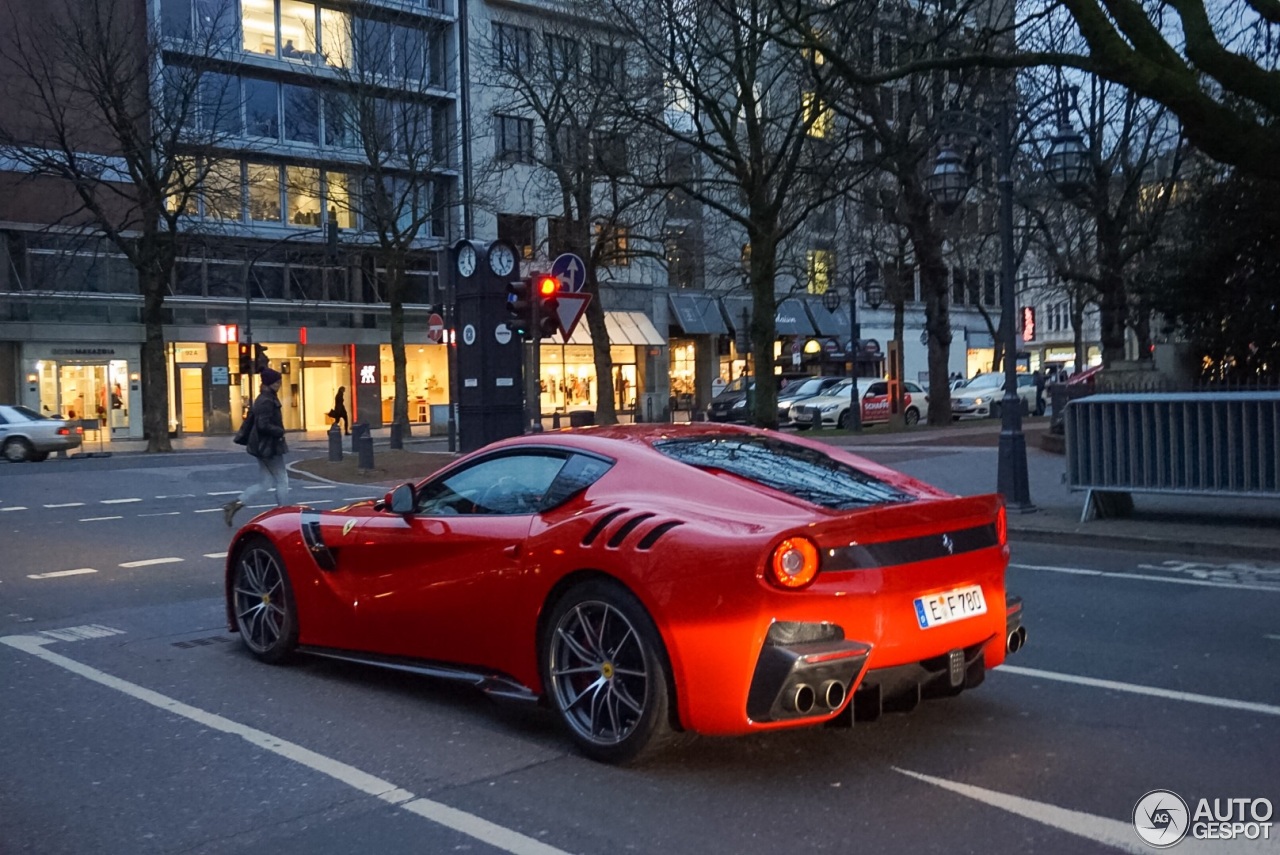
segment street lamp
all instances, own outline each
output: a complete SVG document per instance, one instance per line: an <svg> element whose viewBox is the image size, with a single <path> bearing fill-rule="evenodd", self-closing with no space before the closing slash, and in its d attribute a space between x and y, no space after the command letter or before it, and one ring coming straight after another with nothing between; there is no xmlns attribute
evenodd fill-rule
<svg viewBox="0 0 1280 855"><path fill-rule="evenodd" d="M850 307L850 343L849 347L851 374L850 394L851 398L847 427L853 432L861 432L862 426L860 400L858 386L857 359L860 349L860 327L857 317L857 289L862 288L866 294L868 304L874 309L878 309L884 298L884 288L879 282L877 268L873 262L866 262L861 273L851 272L848 278L848 287ZM834 303L838 307L838 294Z"/></svg>
<svg viewBox="0 0 1280 855"><path fill-rule="evenodd" d="M1019 512L1035 511L1029 490L1025 437L1022 428L1020 400L1017 393L1016 350L1015 252L1013 233L1013 170L1014 146L1010 107L1007 100L1001 100L995 123L970 113L960 112L953 115L976 124L981 131L949 131L981 139L985 137L994 140L997 148L1001 263L1001 304L1005 383L1001 407L1002 425L999 441L997 486L1010 509ZM1059 100L1059 125L1046 161L1046 173L1061 193L1068 194L1082 186L1088 169L1088 154L1079 134L1071 128L1068 113L1068 98L1074 90L1059 90L1049 94ZM926 179L926 187L945 215L953 213L962 202L969 188L969 178L959 155L953 147L944 147L938 154L933 171Z"/></svg>

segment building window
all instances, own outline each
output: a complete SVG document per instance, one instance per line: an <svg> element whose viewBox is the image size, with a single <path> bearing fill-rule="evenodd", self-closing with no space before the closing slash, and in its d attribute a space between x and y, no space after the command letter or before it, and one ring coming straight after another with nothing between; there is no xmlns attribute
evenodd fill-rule
<svg viewBox="0 0 1280 855"><path fill-rule="evenodd" d="M353 106L351 100L347 95L338 93L325 93L323 97L324 111L324 144L329 147L350 148L355 144L353 129Z"/></svg>
<svg viewBox="0 0 1280 855"><path fill-rule="evenodd" d="M597 44L591 44L591 75L595 81L617 87L622 86L625 80L625 54L622 48L609 45Z"/></svg>
<svg viewBox="0 0 1280 855"><path fill-rule="evenodd" d="M516 162L533 163L533 123L531 119L502 115L495 115L496 146L495 154L498 159Z"/></svg>
<svg viewBox="0 0 1280 855"><path fill-rule="evenodd" d="M203 177L202 190L203 213L206 218L233 221L243 220L243 181L240 160L218 160L210 163Z"/></svg>
<svg viewBox="0 0 1280 855"><path fill-rule="evenodd" d="M497 234L500 239L509 241L516 247L520 257L526 260L530 260L534 257L535 237L535 218L528 216L509 214L498 214L497 219Z"/></svg>
<svg viewBox="0 0 1280 855"><path fill-rule="evenodd" d="M547 63L552 79L562 81L571 79L577 76L578 70L579 45L577 41L571 38L559 35L547 34L545 38L547 55Z"/></svg>
<svg viewBox="0 0 1280 855"><path fill-rule="evenodd" d="M206 134L235 136L242 133L240 81L237 77L207 71L200 77L199 107L200 127Z"/></svg>
<svg viewBox="0 0 1280 855"><path fill-rule="evenodd" d="M279 166L249 163L248 168L248 192L250 220L256 222L281 222L280 179Z"/></svg>
<svg viewBox="0 0 1280 855"><path fill-rule="evenodd" d="M957 305L964 305L965 301L965 271L959 267L952 267L952 304Z"/></svg>
<svg viewBox="0 0 1280 855"><path fill-rule="evenodd" d="M547 217L548 245L548 257L553 258L569 251L569 238L567 221L561 217Z"/></svg>
<svg viewBox="0 0 1280 855"><path fill-rule="evenodd" d="M249 53L276 56L275 4L251 5L245 2L242 7L241 24L243 35L243 50Z"/></svg>
<svg viewBox="0 0 1280 855"><path fill-rule="evenodd" d="M995 271L987 270L984 275L983 298L982 296L983 304L989 307L995 306L997 300L996 275Z"/></svg>
<svg viewBox="0 0 1280 855"><path fill-rule="evenodd" d="M320 170L308 167L287 166L285 170L288 223L292 225L318 228L321 224L321 199Z"/></svg>
<svg viewBox="0 0 1280 855"><path fill-rule="evenodd" d="M808 127L808 135L813 138L823 139L828 137L832 132L833 113L830 107L814 92L804 92L802 96L803 119Z"/></svg>
<svg viewBox="0 0 1280 855"><path fill-rule="evenodd" d="M616 266L623 267L631 265L628 245L629 239L629 228L624 225L596 223L593 230L596 243L600 249L599 256L602 263L607 266Z"/></svg>
<svg viewBox="0 0 1280 855"><path fill-rule="evenodd" d="M625 135L619 133L597 132L593 138L593 146L595 158L595 168L600 174L613 176L624 175L628 172L628 158L627 139Z"/></svg>
<svg viewBox="0 0 1280 855"><path fill-rule="evenodd" d="M269 81L246 78L244 82L244 94L246 129L248 135L273 140L279 140L279 84Z"/></svg>
<svg viewBox="0 0 1280 855"><path fill-rule="evenodd" d="M320 120L319 111L319 94L315 89L287 84L283 86L284 120L285 140L290 141L318 145Z"/></svg>
<svg viewBox="0 0 1280 855"><path fill-rule="evenodd" d="M811 294L824 294L831 286L831 279L834 263L834 254L830 249L815 248L808 250L806 255L807 265L807 292Z"/></svg>
<svg viewBox="0 0 1280 855"><path fill-rule="evenodd" d="M321 53L326 64L332 67L349 68L352 63L351 17L345 13L326 8L320 8L320 17Z"/></svg>
<svg viewBox="0 0 1280 855"><path fill-rule="evenodd" d="M510 71L525 72L532 68L531 46L532 42L532 30L508 24L494 23L492 31L496 62L499 68Z"/></svg>
<svg viewBox="0 0 1280 855"><path fill-rule="evenodd" d="M553 131L548 127L548 139L552 147L547 153L547 160L553 164L575 169L583 163L583 147L580 136L581 130L575 127L567 124L558 127Z"/></svg>
<svg viewBox="0 0 1280 855"><path fill-rule="evenodd" d="M353 229L357 228L355 212L350 195L351 178L346 174L326 170L325 177L325 184L328 222L336 222L339 227L345 229Z"/></svg>

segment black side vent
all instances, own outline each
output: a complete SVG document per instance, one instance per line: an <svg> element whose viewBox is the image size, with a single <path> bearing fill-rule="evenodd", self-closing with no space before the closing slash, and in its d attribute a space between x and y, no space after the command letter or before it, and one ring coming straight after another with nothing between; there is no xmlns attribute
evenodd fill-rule
<svg viewBox="0 0 1280 855"><path fill-rule="evenodd" d="M649 513L641 513L633 517L626 522L612 535L607 544L608 548L615 548L621 545L627 536L639 525L643 522L656 516L655 514Z"/></svg>
<svg viewBox="0 0 1280 855"><path fill-rule="evenodd" d="M639 541L636 547L637 550L648 550L667 532L683 524L682 522L676 521L670 521L659 524L652 529Z"/></svg>
<svg viewBox="0 0 1280 855"><path fill-rule="evenodd" d="M582 546L590 546L601 533L607 525L620 515L629 511L629 508L621 508L609 512L600 517L587 533L582 541Z"/></svg>

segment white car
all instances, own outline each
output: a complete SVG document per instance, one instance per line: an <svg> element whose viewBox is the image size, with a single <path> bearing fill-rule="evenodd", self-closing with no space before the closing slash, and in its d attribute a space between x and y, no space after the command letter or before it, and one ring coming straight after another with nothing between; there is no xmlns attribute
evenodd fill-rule
<svg viewBox="0 0 1280 855"><path fill-rule="evenodd" d="M952 419L978 419L999 416L1004 392L1004 373L991 373L978 375L952 394ZM1037 406L1035 382L1032 373L1018 373L1017 378L1017 393L1024 414L1043 415Z"/></svg>
<svg viewBox="0 0 1280 855"><path fill-rule="evenodd" d="M850 405L850 383L846 380L832 387L821 396L805 400L793 406L790 415L791 421L800 430L816 427L833 427L847 430ZM863 378L858 381L861 401L862 424L888 423L890 416L887 381ZM910 381L903 381L904 417L908 425L916 424L928 417L928 397L919 385Z"/></svg>
<svg viewBox="0 0 1280 855"><path fill-rule="evenodd" d="M10 462L44 461L51 452L71 449L81 445L82 432L78 422L69 422L44 416L25 407L0 405L0 454Z"/></svg>

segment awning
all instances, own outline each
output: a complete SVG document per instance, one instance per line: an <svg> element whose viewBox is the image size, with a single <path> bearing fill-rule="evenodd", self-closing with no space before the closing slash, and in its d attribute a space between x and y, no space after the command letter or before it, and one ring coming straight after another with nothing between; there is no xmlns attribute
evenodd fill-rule
<svg viewBox="0 0 1280 855"><path fill-rule="evenodd" d="M819 298L805 298L804 304L818 334L822 336L830 336L847 337L850 332L850 321L847 306L843 303L833 312L826 309Z"/></svg>
<svg viewBox="0 0 1280 855"><path fill-rule="evenodd" d="M748 327L753 313L753 300L749 297L736 296L732 297L722 297L721 302L725 318L730 329L736 331L742 324L745 311L746 314L746 323Z"/></svg>
<svg viewBox="0 0 1280 855"><path fill-rule="evenodd" d="M671 294L669 300L674 318L684 332L691 335L708 334L724 334L729 331L713 296L702 294Z"/></svg>
<svg viewBox="0 0 1280 855"><path fill-rule="evenodd" d="M800 299L796 298L786 298L778 303L775 318L775 329L778 335L805 336L815 335L815 331Z"/></svg>
<svg viewBox="0 0 1280 855"><path fill-rule="evenodd" d="M607 311L605 315L606 326L611 345L664 346L667 342L648 317L643 312L617 311ZM579 323L567 344L576 345L588 345L593 343L585 317Z"/></svg>

